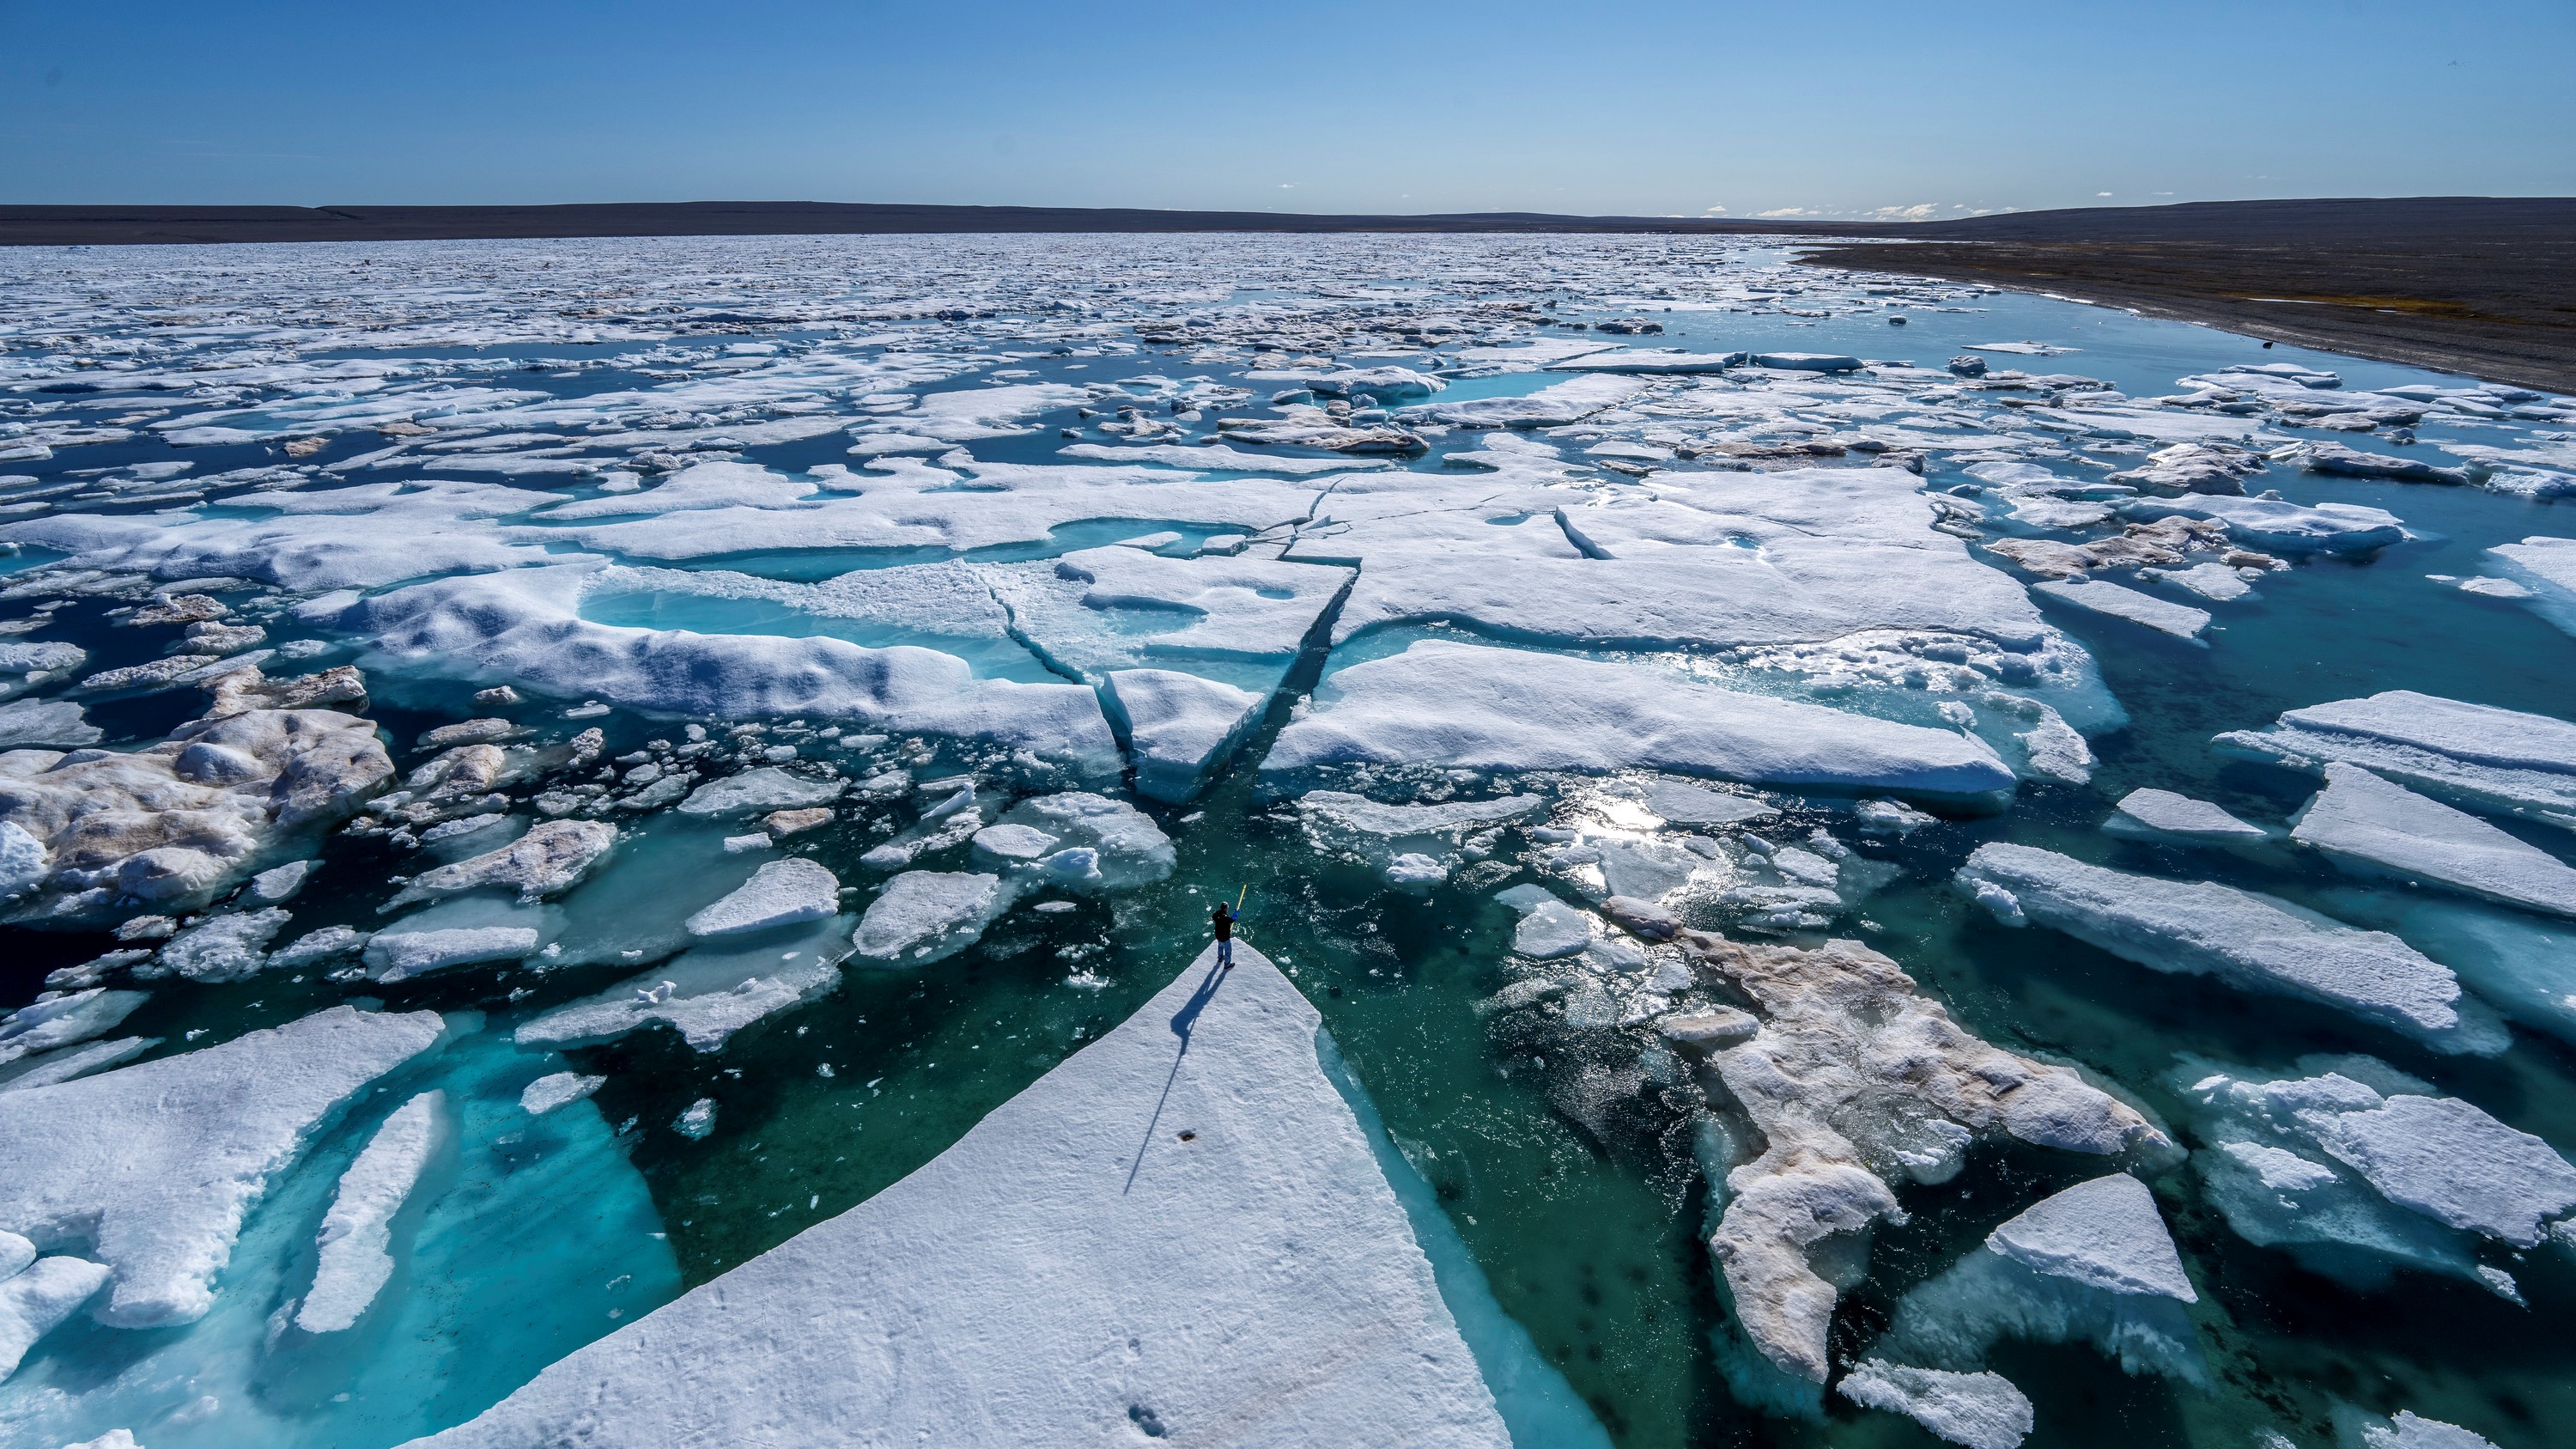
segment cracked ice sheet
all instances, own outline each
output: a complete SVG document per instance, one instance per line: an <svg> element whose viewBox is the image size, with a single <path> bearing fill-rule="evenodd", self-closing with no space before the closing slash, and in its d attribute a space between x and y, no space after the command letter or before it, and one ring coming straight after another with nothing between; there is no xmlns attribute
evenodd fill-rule
<svg viewBox="0 0 2576 1449"><path fill-rule="evenodd" d="M1273 776L1339 765L1381 763L1520 770L1563 769L1606 772L1640 767L1762 783L1887 790L1939 796L1973 796L2012 790L2015 775L1988 746L1971 737L1786 700L1720 690L1647 666L1599 663L1558 655L1426 640L1397 655L1350 666L1332 675L1278 738L1261 770Z"/></svg>
<svg viewBox="0 0 2576 1449"><path fill-rule="evenodd" d="M1395 474L1343 480L1288 556L1358 560L1363 573L1334 628L1337 645L1372 627L1403 621L1459 619L1496 634L1551 642L1710 647L1817 642L1876 628L1961 632L2027 650L2050 632L2018 582L1971 557L1964 542L1930 527L1937 517L1913 475L1897 469L1806 469L1767 474L1709 473L1610 494L1559 486L1552 467L1519 465L1496 474Z"/></svg>
<svg viewBox="0 0 2576 1449"><path fill-rule="evenodd" d="M592 624L580 617L580 602L598 566L573 564L435 581L372 597L348 609L339 624L374 639L373 666L421 675L514 683L569 697L594 697L646 710L711 718L817 714L890 728L991 741L1091 773L1117 768L1117 749L1093 692L1076 685L977 680L964 659L911 645L875 650L835 639L758 634L716 635Z"/></svg>

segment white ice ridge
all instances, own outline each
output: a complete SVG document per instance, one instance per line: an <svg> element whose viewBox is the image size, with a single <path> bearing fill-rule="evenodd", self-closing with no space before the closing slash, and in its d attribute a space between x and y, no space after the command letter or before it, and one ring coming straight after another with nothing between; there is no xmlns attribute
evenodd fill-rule
<svg viewBox="0 0 2576 1449"><path fill-rule="evenodd" d="M1647 768L1752 782L1962 796L2011 791L2016 776L1988 746L1971 736L1897 723L1799 702L1720 689L1646 666L1595 662L1553 654L1425 640L1394 656L1354 664L1328 677L1312 702L1280 733L1261 769L1268 773L1342 764L1391 763L1495 769L1608 771Z"/></svg>
<svg viewBox="0 0 2576 1449"><path fill-rule="evenodd" d="M2364 765L2384 776L2481 810L2520 814L2576 829L2576 722L2399 690L2287 711L2268 729L2220 734L2214 742L2223 750L2318 773L2330 761Z"/></svg>
<svg viewBox="0 0 2576 1449"><path fill-rule="evenodd" d="M373 636L377 656L390 667L439 676L502 680L555 693L707 718L816 714L892 729L987 740L1091 771L1112 771L1120 765L1116 746L1093 691L1080 686L976 678L968 662L954 655L904 644L878 650L827 637L703 633L596 624L579 616L591 568L572 564L445 579L384 593L350 607L340 626Z"/></svg>
<svg viewBox="0 0 2576 1449"><path fill-rule="evenodd" d="M429 1090L414 1097L392 1112L340 1179L335 1199L320 1228L315 1280L295 1318L295 1326L309 1333L338 1332L352 1327L380 1293L392 1274L391 1223L411 1194L445 1130L444 1094Z"/></svg>
<svg viewBox="0 0 2576 1449"><path fill-rule="evenodd" d="M2051 851L2003 843L1980 846L1955 875L1958 888L2010 925L2030 921L2059 930L2112 954L2158 971L2212 975L2241 988L2305 997L2372 1019L2449 1052L2502 1050L2502 1030L2483 1018L2463 1017L2454 973L2386 933L2354 929L2288 902L2214 883L2160 879L2093 866Z"/></svg>
<svg viewBox="0 0 2576 1449"><path fill-rule="evenodd" d="M2327 785L2293 822L2292 839L2364 865L2442 884L2465 893L2548 914L2576 917L2576 871L2556 858L2483 821L2387 781L2361 766L2337 762L2325 766Z"/></svg>
<svg viewBox="0 0 2576 1449"><path fill-rule="evenodd" d="M446 1028L436 1012L370 1013L344 1005L204 1049L38 1089L0 1094L0 1228L48 1245L82 1242L116 1274L100 1318L119 1327L154 1327L195 1321L213 1305L214 1288L249 1209L315 1131L368 1084L440 1042Z"/></svg>
<svg viewBox="0 0 2576 1449"><path fill-rule="evenodd" d="M1908 1416L1939 1439L1971 1449L2017 1449L2034 1425L2034 1411L2027 1397L2001 1375L1988 1371L1961 1373L1921 1368L1872 1359L1861 1362L1836 1385L1836 1392L1858 1404Z"/></svg>
<svg viewBox="0 0 2576 1449"><path fill-rule="evenodd" d="M417 1443L442 1449L515 1449L576 1438L589 1449L702 1444L1044 1444L1137 1443L1509 1445L1504 1425L1366 1138L1317 1062L1318 1015L1258 952L1238 942L1232 972L1214 975L1212 948L1139 1012L988 1116L948 1151L889 1189L561 1361L472 1422Z"/></svg>

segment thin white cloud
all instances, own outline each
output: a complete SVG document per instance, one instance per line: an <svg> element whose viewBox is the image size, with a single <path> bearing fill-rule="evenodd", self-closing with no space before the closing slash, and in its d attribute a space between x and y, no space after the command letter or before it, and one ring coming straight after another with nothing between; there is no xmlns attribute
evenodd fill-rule
<svg viewBox="0 0 2576 1449"><path fill-rule="evenodd" d="M1760 219L1773 219L1817 217L1825 216L1824 212L1813 209L1797 207L1789 207L1761 211L1754 214Z"/></svg>

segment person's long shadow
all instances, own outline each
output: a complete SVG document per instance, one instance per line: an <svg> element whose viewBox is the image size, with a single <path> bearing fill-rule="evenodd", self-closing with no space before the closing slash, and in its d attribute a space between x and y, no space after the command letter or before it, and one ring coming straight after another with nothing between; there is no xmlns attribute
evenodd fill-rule
<svg viewBox="0 0 2576 1449"><path fill-rule="evenodd" d="M1209 971L1170 1022L1170 1029L1180 1039L1174 1062L1122 1190L1122 1196L1131 1191L1147 1151L1150 1147L1180 1066L1185 1058L1197 1020L1212 1000L1227 973L1227 969L1212 962Z"/></svg>

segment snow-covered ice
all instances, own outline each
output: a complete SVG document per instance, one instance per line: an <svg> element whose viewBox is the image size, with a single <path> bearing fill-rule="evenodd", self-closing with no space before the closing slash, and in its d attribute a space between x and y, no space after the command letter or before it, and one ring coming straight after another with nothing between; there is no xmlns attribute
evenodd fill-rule
<svg viewBox="0 0 2576 1449"><path fill-rule="evenodd" d="M2216 883L2164 880L2093 866L2050 851L2003 842L1979 846L1957 873L1959 888L2013 925L2025 917L2127 960L2161 971L2212 975L2246 989L2307 997L2382 1023L2446 1051L2492 1052L2504 1046L2493 1024L2463 1015L2454 973L2386 933L2353 929L2290 903Z"/></svg>
<svg viewBox="0 0 2576 1449"><path fill-rule="evenodd" d="M244 1217L312 1134L367 1085L440 1042L446 1028L435 1012L372 1013L341 1006L214 1046L36 1090L0 1094L0 1227L48 1245L78 1243L116 1274L100 1319L121 1327L150 1327L191 1322L207 1313Z"/></svg>
<svg viewBox="0 0 2576 1449"><path fill-rule="evenodd" d="M2336 762L2325 765L2326 785L2295 819L2290 838L2341 858L2406 877L2432 881L2480 897L2553 915L2576 916L2576 868L2488 823L2389 782L2359 765Z"/></svg>
<svg viewBox="0 0 2576 1449"><path fill-rule="evenodd" d="M1049 1073L905 1180L562 1361L473 1422L422 1442L442 1449L529 1444L576 1430L594 1446L830 1440L861 1424L888 1441L1075 1442L1112 1437L1506 1446L1511 1440L1360 1126L1317 1064L1318 1015L1257 951L1239 944L1233 972L1215 975L1212 949L1126 1022Z"/></svg>
<svg viewBox="0 0 2576 1449"><path fill-rule="evenodd" d="M1809 704L1718 689L1650 668L1438 641L1421 641L1399 655L1349 666L1326 679L1315 703L1281 732L1262 767L1266 774L1369 761L1495 769L1615 770L1641 767L1755 782L1964 796L2011 790L2015 777L1991 749L1972 737L1866 717Z"/></svg>

